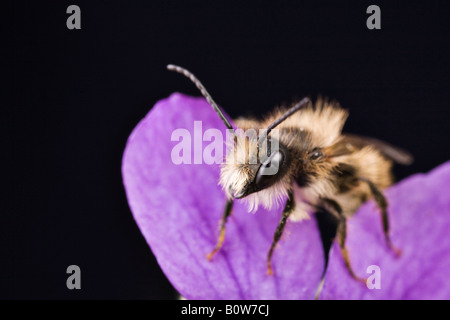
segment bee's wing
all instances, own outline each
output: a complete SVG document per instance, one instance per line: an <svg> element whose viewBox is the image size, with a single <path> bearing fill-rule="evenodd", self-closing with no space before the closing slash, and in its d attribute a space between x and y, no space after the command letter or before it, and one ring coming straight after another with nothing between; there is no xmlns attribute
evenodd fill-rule
<svg viewBox="0 0 450 320"><path fill-rule="evenodd" d="M340 144L338 153L344 154L352 151L350 150L354 148L360 149L366 146L372 146L381 152L381 154L390 159L400 164L407 165L411 165L414 159L412 155L408 152L402 149L389 144L389 143L374 138L350 134L342 134L343 139L338 143ZM346 152L344 151L349 150Z"/></svg>

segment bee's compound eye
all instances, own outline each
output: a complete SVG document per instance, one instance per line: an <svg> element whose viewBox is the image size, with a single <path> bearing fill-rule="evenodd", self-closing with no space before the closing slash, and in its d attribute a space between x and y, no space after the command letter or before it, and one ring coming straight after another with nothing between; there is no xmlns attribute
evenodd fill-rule
<svg viewBox="0 0 450 320"><path fill-rule="evenodd" d="M266 161L262 163L257 173L255 180L256 189L261 190L270 186L277 182L279 176L278 174L284 161L284 154L279 150L271 155Z"/></svg>
<svg viewBox="0 0 450 320"><path fill-rule="evenodd" d="M236 191L231 187L228 188L229 194L233 196L233 198L239 199L243 197L245 195L245 191L243 190L242 190L238 192Z"/></svg>

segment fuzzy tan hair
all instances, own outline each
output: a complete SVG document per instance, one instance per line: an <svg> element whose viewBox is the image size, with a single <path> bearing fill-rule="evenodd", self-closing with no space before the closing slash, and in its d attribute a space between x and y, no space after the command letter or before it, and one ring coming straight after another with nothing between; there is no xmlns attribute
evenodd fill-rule
<svg viewBox="0 0 450 320"><path fill-rule="evenodd" d="M294 128L307 131L313 138L318 147L325 147L337 142L348 114L345 110L341 109L337 103L329 103L325 100L319 98L314 106L310 105L292 115L279 125L276 129L280 130L288 128ZM257 147L257 139L239 134L236 141L228 142L228 150L225 163L221 169L220 184L229 198L234 196L229 192L230 188L238 191L243 190L255 177L256 172L251 169L250 163L254 163ZM287 197L289 192L292 188L292 179L295 171L293 167L273 186L247 196L243 200L248 203L249 211L256 211L260 204L269 209L279 206ZM236 120L238 127L244 130L252 129L256 132L267 127L274 121L284 114L286 108L278 108L262 121L241 118ZM332 170L333 163L324 163L320 169L313 185L312 193L319 195L328 193L334 186L331 182L323 178ZM291 139L287 139L281 136L279 141L289 147L296 142ZM264 147L260 149L260 156L264 157L266 149L264 143Z"/></svg>

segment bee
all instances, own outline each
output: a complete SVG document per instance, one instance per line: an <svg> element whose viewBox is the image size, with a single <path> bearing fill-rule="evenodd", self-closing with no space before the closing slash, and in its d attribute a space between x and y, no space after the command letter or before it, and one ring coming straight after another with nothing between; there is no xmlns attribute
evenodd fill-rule
<svg viewBox="0 0 450 320"><path fill-rule="evenodd" d="M299 221L310 218L309 214L321 210L328 212L338 220L336 236L347 270L354 279L366 283L366 279L358 277L352 269L348 250L346 246L346 222L362 204L370 199L374 200L380 211L384 236L387 246L398 255L402 252L392 244L389 234L388 203L382 191L393 183L392 167L394 162L406 165L412 164L413 157L406 151L377 139L341 132L349 114L337 103L320 98L313 104L309 98L305 98L294 104L289 108L277 108L262 120L239 118L234 123L244 131L264 129L262 135L242 136L236 132L200 81L190 71L178 66L168 64L167 69L183 74L192 81L216 112L233 135L232 152L227 153L226 160L221 167L219 183L228 197L220 223L220 231L216 246L206 257L210 260L219 251L225 240L225 229L227 220L231 213L235 199L245 199L249 206L249 211L256 210L260 205L268 209L285 202L280 220L274 233L273 240L267 254L267 275L273 275L272 256L288 220ZM268 173L273 167L278 168L274 172Z"/></svg>

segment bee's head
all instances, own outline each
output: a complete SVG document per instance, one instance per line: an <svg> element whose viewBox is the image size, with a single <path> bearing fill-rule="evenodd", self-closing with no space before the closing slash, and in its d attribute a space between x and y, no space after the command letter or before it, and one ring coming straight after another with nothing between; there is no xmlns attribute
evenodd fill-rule
<svg viewBox="0 0 450 320"><path fill-rule="evenodd" d="M269 208L281 202L287 195L290 184L290 176L289 174L291 161L289 152L277 139L272 136L270 140L263 139L259 140L255 138L256 135L248 137L247 131L245 135L237 135L227 153L225 163L221 166L220 184L226 193L229 199L240 199L245 198L249 205L249 210L256 210L259 204Z"/></svg>
<svg viewBox="0 0 450 320"><path fill-rule="evenodd" d="M286 172L287 158L286 160L287 154L284 150L279 149L271 154L266 160L258 164L243 164L236 166L232 164L230 168L226 165L221 169L224 176L231 170L243 171L246 176L244 184L236 183L227 183L226 187L228 194L234 198L239 199L243 198L251 194L271 187L284 177Z"/></svg>

